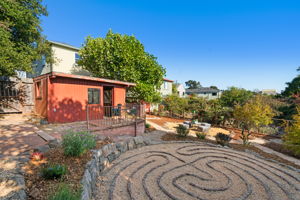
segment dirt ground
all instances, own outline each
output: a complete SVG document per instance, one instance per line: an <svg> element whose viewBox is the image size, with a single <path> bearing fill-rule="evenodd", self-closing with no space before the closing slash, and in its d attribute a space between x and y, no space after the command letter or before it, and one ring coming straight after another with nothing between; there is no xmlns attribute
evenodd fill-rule
<svg viewBox="0 0 300 200"><path fill-rule="evenodd" d="M262 134L260 133L252 132L250 137L248 138L252 139L257 138L262 138L267 140L272 139L280 139L280 136L275 136ZM234 132L235 134L233 138L234 139L240 139L241 133L242 132L241 129L234 128L224 127L223 128L231 132Z"/></svg>
<svg viewBox="0 0 300 200"><path fill-rule="evenodd" d="M178 119L166 117L162 117L151 115L147 115L146 119L147 117L147 121L148 120L157 124L161 126L164 126L166 122L175 123L182 123L186 120L180 119Z"/></svg>
<svg viewBox="0 0 300 200"><path fill-rule="evenodd" d="M151 122L153 122L162 127L173 131L176 131L176 126L177 128L179 124L181 124L186 120L181 119L177 119L166 117L162 117L151 115L147 115L147 120ZM240 140L241 136L241 130L236 128L224 127L216 127L212 126L207 135L210 136L214 137L217 133L221 132L228 135L230 134L233 139L236 140ZM267 135L259 133L253 132L252 132L250 137L248 138L251 140L258 138L258 139L269 140L275 139L276 140L277 140L282 138L279 136ZM190 130L190 134L194 136L196 132L199 132L196 127L192 127Z"/></svg>
<svg viewBox="0 0 300 200"><path fill-rule="evenodd" d="M151 115L147 115L147 120L151 122L153 122L163 127L164 128L171 130L176 131L176 127L178 127L178 125L183 123L185 120L180 119L176 119L167 117L159 117ZM221 132L228 135L230 134L230 131L222 128L215 127L211 127L208 133L206 134L209 136L214 136L218 133ZM196 129L198 128L196 127L194 127L190 129L190 134L194 136L196 136L196 133L200 131Z"/></svg>

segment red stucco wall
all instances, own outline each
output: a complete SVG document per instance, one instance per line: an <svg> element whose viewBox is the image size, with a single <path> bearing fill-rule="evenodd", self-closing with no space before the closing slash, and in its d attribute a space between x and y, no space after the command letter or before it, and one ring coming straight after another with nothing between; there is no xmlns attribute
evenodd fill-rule
<svg viewBox="0 0 300 200"><path fill-rule="evenodd" d="M102 95L102 87L99 83L95 82L91 82L82 80L59 77L50 79L49 87L48 110L48 120L50 123L57 122L67 122L82 121L86 119L86 115L87 95L88 88L99 88Z"/></svg>
<svg viewBox="0 0 300 200"><path fill-rule="evenodd" d="M126 91L126 86L119 85L114 83L110 83L93 80L82 79L67 77L43 75L34 79L35 87L36 91L36 82L41 81L42 83L42 98L36 98L35 94L35 110L37 114L48 119L48 122L53 123L62 123L67 122L82 121L86 120L86 109L88 97L88 88L96 88L100 89L100 101L99 105L103 106L103 87L108 86L113 87L113 105L117 105L120 104L125 105ZM89 109L89 113L93 115L93 110L94 110L96 115L101 118L101 111L99 115L99 107L94 109L93 109Z"/></svg>
<svg viewBox="0 0 300 200"><path fill-rule="evenodd" d="M47 112L48 122L52 123L56 122L61 123L67 122L82 121L86 120L86 108L88 97L88 88L96 88L100 89L100 104L98 105L103 105L103 84L100 82L85 80L75 79L62 77L49 78L48 89L48 101ZM114 104L118 103L125 104L125 95L126 91L124 86L124 88L117 86L119 88L114 88L114 93L113 97ZM117 87L114 85L109 85L113 86Z"/></svg>

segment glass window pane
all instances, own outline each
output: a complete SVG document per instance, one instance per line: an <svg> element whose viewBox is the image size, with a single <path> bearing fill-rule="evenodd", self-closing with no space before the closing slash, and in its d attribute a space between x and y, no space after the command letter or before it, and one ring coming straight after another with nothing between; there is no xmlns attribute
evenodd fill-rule
<svg viewBox="0 0 300 200"><path fill-rule="evenodd" d="M92 104L93 102L93 92L91 88L89 88L88 91L88 104Z"/></svg>
<svg viewBox="0 0 300 200"><path fill-rule="evenodd" d="M99 104L100 102L100 89L90 88L88 88L88 104Z"/></svg>
<svg viewBox="0 0 300 200"><path fill-rule="evenodd" d="M99 104L99 98L100 94L98 93L100 93L99 89L94 89L94 95L93 93L94 97L94 102L95 104Z"/></svg>

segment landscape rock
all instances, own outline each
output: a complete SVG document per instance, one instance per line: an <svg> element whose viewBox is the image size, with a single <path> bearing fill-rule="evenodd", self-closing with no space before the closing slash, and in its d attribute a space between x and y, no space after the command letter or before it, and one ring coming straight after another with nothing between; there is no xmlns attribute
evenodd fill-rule
<svg viewBox="0 0 300 200"><path fill-rule="evenodd" d="M134 137L134 141L137 146L140 147L140 145L143 146L144 145L144 141L142 136L136 136L138 137Z"/></svg>
<svg viewBox="0 0 300 200"><path fill-rule="evenodd" d="M49 151L50 147L49 145L41 145L43 146L39 146L34 149L34 152L39 152L44 153L48 151Z"/></svg>
<svg viewBox="0 0 300 200"><path fill-rule="evenodd" d="M60 147L61 146L61 142L60 142L56 139L52 140L51 139L48 143L49 147L52 148Z"/></svg>
<svg viewBox="0 0 300 200"><path fill-rule="evenodd" d="M116 144L116 148L122 153L126 152L128 150L127 143L124 141L121 142Z"/></svg>
<svg viewBox="0 0 300 200"><path fill-rule="evenodd" d="M135 143L133 139L131 139L127 142L128 150L131 150L135 148Z"/></svg>
<svg viewBox="0 0 300 200"><path fill-rule="evenodd" d="M103 145L102 150L103 156L106 157L112 152L111 150L111 146L112 145L108 144L104 146Z"/></svg>
<svg viewBox="0 0 300 200"><path fill-rule="evenodd" d="M108 161L111 162L116 159L116 155L115 152L113 152L107 156Z"/></svg>

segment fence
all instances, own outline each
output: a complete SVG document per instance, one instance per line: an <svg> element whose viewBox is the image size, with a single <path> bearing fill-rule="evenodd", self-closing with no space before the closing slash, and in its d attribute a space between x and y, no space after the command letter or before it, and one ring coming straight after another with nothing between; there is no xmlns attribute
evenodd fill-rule
<svg viewBox="0 0 300 200"><path fill-rule="evenodd" d="M87 105L87 109L86 107L87 113L87 128L90 130L102 130L108 128L125 125L129 125L130 124L135 123L140 120L144 120L146 115L145 114L145 109L144 105L136 104L126 104L125 106L121 105L115 106L111 106L91 105Z"/></svg>
<svg viewBox="0 0 300 200"><path fill-rule="evenodd" d="M0 113L16 113L14 112L21 113L19 112L29 113L33 110L34 106L33 98L33 80L29 78L25 78L5 77L0 77Z"/></svg>

